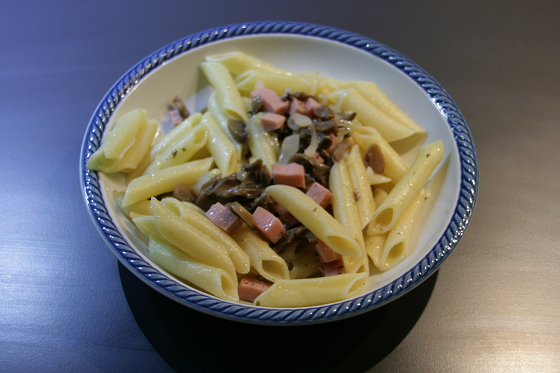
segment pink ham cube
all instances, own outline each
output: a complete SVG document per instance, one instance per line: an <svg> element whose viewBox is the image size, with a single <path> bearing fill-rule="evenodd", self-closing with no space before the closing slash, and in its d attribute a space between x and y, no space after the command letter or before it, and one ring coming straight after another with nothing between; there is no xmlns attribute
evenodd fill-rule
<svg viewBox="0 0 560 373"><path fill-rule="evenodd" d="M311 97L310 97L305 101L304 106L305 108L308 113L313 114L315 108L319 106L321 106L318 102Z"/></svg>
<svg viewBox="0 0 560 373"><path fill-rule="evenodd" d="M205 213L208 218L215 224L225 232L229 235L233 234L242 224L241 219L232 211L227 207L218 202L210 207L210 209Z"/></svg>
<svg viewBox="0 0 560 373"><path fill-rule="evenodd" d="M281 221L271 213L265 209L258 207L253 214L253 216L255 223L255 228L260 235L268 240L273 243L276 243L286 231Z"/></svg>
<svg viewBox="0 0 560 373"><path fill-rule="evenodd" d="M251 93L251 98L256 98L254 97L260 96L263 101L263 107L265 112L269 112L277 114L284 114L288 111L289 103L283 100L272 90L265 87L262 87L252 92Z"/></svg>
<svg viewBox="0 0 560 373"><path fill-rule="evenodd" d="M345 273L344 265L343 264L342 259L339 259L334 261L326 263L323 263L323 267L325 271L325 277L337 275Z"/></svg>
<svg viewBox="0 0 560 373"><path fill-rule="evenodd" d="M314 249L318 256L321 263L329 263L340 259L343 257L338 253L336 252L326 245L323 241L319 240L317 244L313 246Z"/></svg>
<svg viewBox="0 0 560 373"><path fill-rule="evenodd" d="M296 113L299 114L306 115L307 113L305 106L303 102L294 97L293 97L290 104L289 109L289 113L292 114Z"/></svg>
<svg viewBox="0 0 560 373"><path fill-rule="evenodd" d="M278 184L289 185L298 188L305 188L305 170L303 166L294 162L289 164L285 165L272 164L272 171L274 184Z"/></svg>
<svg viewBox="0 0 560 373"><path fill-rule="evenodd" d="M269 131L277 130L277 129L281 128L284 123L286 119L286 117L282 115L273 113L266 112L261 118L261 122L264 130L268 132Z"/></svg>
<svg viewBox="0 0 560 373"><path fill-rule="evenodd" d="M268 289L271 285L253 278L243 278L239 283L238 288L238 292L240 300L252 302L261 294Z"/></svg>
<svg viewBox="0 0 560 373"><path fill-rule="evenodd" d="M326 188L320 184L315 181L306 193L306 195L314 200L318 204L325 209L329 205L332 195L329 189Z"/></svg>

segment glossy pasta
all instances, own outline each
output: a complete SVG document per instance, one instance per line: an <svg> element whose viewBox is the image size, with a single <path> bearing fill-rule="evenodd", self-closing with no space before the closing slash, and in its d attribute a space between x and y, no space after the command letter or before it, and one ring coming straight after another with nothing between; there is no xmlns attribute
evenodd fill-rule
<svg viewBox="0 0 560 373"><path fill-rule="evenodd" d="M413 230L422 223L417 219L428 194L424 188L431 174L443 158L443 143L439 141L423 146L412 166L407 165L390 143L426 132L398 108L373 82L343 81L321 76L316 72L292 73L238 51L206 57L199 67L214 90L210 95L206 112L192 114L155 144L156 122L146 120L146 110L138 109L124 115L104 137L101 148L89 158L88 167L103 172L128 172L126 191L115 195L117 204L148 242L149 253L154 263L173 275L221 299L236 302L240 300L240 280L247 277L263 279L272 285L253 300L255 305L265 307L305 307L341 301L359 295L373 270L387 271L399 265L413 250ZM305 193L305 188L276 184L267 186L263 191L277 204L273 213L277 215L284 209L288 217L300 224L334 253L329 262L311 240L296 239L277 253L275 243L245 223L229 235L210 219L198 205L169 197L178 183L186 184L199 197L209 185L227 177L242 178L247 172L242 166L260 159L269 172L279 164L288 165L287 159L279 160L282 143L274 133L265 131L263 113L253 110L250 92L264 86L280 95L296 92L310 95L337 115L352 112L350 119L334 118L338 127L344 127L339 133L329 134L332 143L329 152L342 142L344 152L334 157L325 183L331 196L326 208ZM373 144L378 146L385 163L382 173L364 163L364 155ZM321 162L315 124L311 124L309 148L297 150ZM243 120L247 142L238 142L230 131L230 120ZM327 264L340 262L341 274L327 274ZM300 125L292 122L287 124L293 132ZM288 120L291 114L281 112ZM283 101L292 100L288 94Z"/></svg>

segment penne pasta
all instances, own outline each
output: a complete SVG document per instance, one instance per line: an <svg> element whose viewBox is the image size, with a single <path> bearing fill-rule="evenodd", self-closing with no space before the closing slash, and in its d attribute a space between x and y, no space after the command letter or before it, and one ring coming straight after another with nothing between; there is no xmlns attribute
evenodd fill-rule
<svg viewBox="0 0 560 373"><path fill-rule="evenodd" d="M385 114L390 117L414 131L416 133L425 133L424 129L411 119L381 91L375 83L362 81L351 81L347 84L356 90L359 94Z"/></svg>
<svg viewBox="0 0 560 373"><path fill-rule="evenodd" d="M423 188L420 193L416 198L399 217L395 225L387 235L379 261L378 268L382 271L386 271L393 268L410 255L411 246L410 243L413 231L422 208L428 196L428 192Z"/></svg>
<svg viewBox="0 0 560 373"><path fill-rule="evenodd" d="M222 130L228 137L235 146L241 158L243 151L243 145L238 143L233 137L230 131L228 126L229 120L225 114L220 106L218 100L217 95L214 91L209 97L208 106L208 111Z"/></svg>
<svg viewBox="0 0 560 373"><path fill-rule="evenodd" d="M213 158L204 159L190 162L158 171L152 174L141 176L131 181L127 186L123 200L123 206L125 207L134 203L162 194L173 191L178 182L183 182L189 185L194 184L198 178L208 171L213 163Z"/></svg>
<svg viewBox="0 0 560 373"><path fill-rule="evenodd" d="M304 279L286 280L280 280L273 284L270 288L255 299L255 305L266 307L277 307L281 308L298 307L306 307L340 301L350 298L358 294L364 286L368 273L355 273L353 274L343 274L334 276Z"/></svg>
<svg viewBox="0 0 560 373"><path fill-rule="evenodd" d="M314 250L310 246L310 244L303 241L297 241L289 245L280 255L286 262L290 262L293 266L290 270L290 279L308 278L317 275L320 271L321 264Z"/></svg>
<svg viewBox="0 0 560 373"><path fill-rule="evenodd" d="M201 263L222 269L229 274L232 278L236 278L236 272L232 261L226 248L192 226L183 220L154 197L152 197L151 202L152 209L159 234L162 238Z"/></svg>
<svg viewBox="0 0 560 373"><path fill-rule="evenodd" d="M262 114L258 114L253 116L252 116L248 123L247 122L246 130L249 136L248 143L249 150L251 151L252 156L256 159L261 159L266 166L271 170L273 164L277 163L278 155L278 150L269 136L264 130L261 121Z"/></svg>
<svg viewBox="0 0 560 373"><path fill-rule="evenodd" d="M265 191L269 195L330 248L341 255L359 257L363 256L362 249L354 237L344 229L336 219L327 212L312 199L296 188L285 185L273 185L266 188Z"/></svg>
<svg viewBox="0 0 560 373"><path fill-rule="evenodd" d="M365 125L374 128L389 142L400 140L408 137L414 134L414 131L386 115L366 100L354 89L344 89L346 90L335 91L326 96L338 107L344 111L348 111L355 112L358 120Z"/></svg>
<svg viewBox="0 0 560 373"><path fill-rule="evenodd" d="M222 176L226 176L238 171L241 165L240 160L240 156L234 144L219 126L211 114L207 112L203 116L201 123L201 126L207 127L209 139L206 144L206 147L214 159L217 166L222 172Z"/></svg>
<svg viewBox="0 0 560 373"><path fill-rule="evenodd" d="M250 258L233 239L210 220L198 206L187 202L182 202L174 198L165 198L161 201L167 208L171 210L183 220L202 233L209 237L217 243L224 246L227 250L237 273L244 274L248 273L250 269Z"/></svg>
<svg viewBox="0 0 560 373"><path fill-rule="evenodd" d="M175 127L168 133L157 143L153 146L150 154L152 159L154 159L166 149L183 137L188 133L191 129L199 124L202 118L202 114L198 113L192 113L187 119L183 120L180 124Z"/></svg>
<svg viewBox="0 0 560 373"><path fill-rule="evenodd" d="M189 130L180 138L170 145L165 147L155 158L153 162L146 169L143 174L146 175L153 174L154 172L185 163L192 159L194 155L208 143L208 131L206 127L198 125Z"/></svg>
<svg viewBox="0 0 560 373"><path fill-rule="evenodd" d="M443 157L443 142L437 141L421 148L416 159L406 173L396 184L381 204L377 209L368 227L368 234L375 234L387 232L394 226L401 213L414 201Z"/></svg>
<svg viewBox="0 0 560 373"><path fill-rule="evenodd" d="M383 174L389 178L395 183L406 173L408 166L404 160L400 156L382 136L374 128L364 126L354 128L351 132L351 136L364 152L368 150L369 146L373 144L377 144L381 150L385 161L385 166Z"/></svg>
<svg viewBox="0 0 560 373"><path fill-rule="evenodd" d="M258 70L249 70L236 77L235 82L239 91L246 93L251 92L256 89L255 85L258 83L263 85L277 93L278 95L282 95L288 88L292 92L306 92L310 94L315 94L319 88L318 77L318 73L304 73L288 75L284 74L279 74L271 72Z"/></svg>
<svg viewBox="0 0 560 373"><path fill-rule="evenodd" d="M362 230L362 225L358 209L355 201L353 188L345 161L341 160L333 165L330 172L329 181L330 188L332 195L331 201L334 217L341 225L354 239L359 245L362 255L355 257L343 255L343 261L345 273L368 272L368 260L365 251L365 247Z"/></svg>
<svg viewBox="0 0 560 373"><path fill-rule="evenodd" d="M283 74L290 75L291 73L272 65L241 52L232 52L228 53L206 57L206 61L219 63L226 67L231 74L235 76L249 70L258 70L271 72L277 74Z"/></svg>
<svg viewBox="0 0 560 373"><path fill-rule="evenodd" d="M246 225L244 224L231 236L250 258L251 263L251 267L255 269L259 275L272 282L290 278L288 267L284 259L277 254L267 243L254 232Z"/></svg>
<svg viewBox="0 0 560 373"><path fill-rule="evenodd" d="M204 74L217 94L220 105L223 109L227 117L232 119L241 120L247 123L248 116L243 102L229 71L222 64L215 62L202 62L200 66Z"/></svg>
<svg viewBox="0 0 560 373"><path fill-rule="evenodd" d="M356 200L356 204L362 225L362 228L366 227L370 221L375 211L375 203L371 186L363 160L358 145L354 145L345 161L347 165L354 196Z"/></svg>
<svg viewBox="0 0 560 373"><path fill-rule="evenodd" d="M239 300L236 278L233 278L224 270L207 265L196 260L187 254L167 244L163 241L152 235L151 234L149 242L149 250L150 256L154 262L165 270L176 276L180 277L219 298L235 302Z"/></svg>

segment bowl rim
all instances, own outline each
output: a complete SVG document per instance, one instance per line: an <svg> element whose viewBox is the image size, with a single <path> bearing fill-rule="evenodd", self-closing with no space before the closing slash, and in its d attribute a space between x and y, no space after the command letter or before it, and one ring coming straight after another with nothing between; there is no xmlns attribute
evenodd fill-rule
<svg viewBox="0 0 560 373"><path fill-rule="evenodd" d="M110 88L96 108L88 124L81 147L79 169L82 194L90 217L102 238L124 266L152 288L179 303L207 314L226 319L255 324L274 325L295 325L321 323L351 317L382 306L409 292L433 274L454 249L463 235L472 217L477 198L479 175L477 154L471 132L464 117L451 97L435 79L408 58L386 46L369 38L347 31L323 25L295 22L263 21L232 24L213 28L190 35L168 44L152 53L133 66ZM87 158L99 147L104 128L120 101L145 77L162 64L182 54L198 47L222 40L246 36L266 34L291 35L320 38L345 44L366 52L389 63L400 70L417 83L435 105L449 126L457 146L460 165L460 191L450 221L443 234L425 256L409 270L383 287L351 299L325 305L301 308L266 308L229 302L197 291L162 273L141 257L128 243L112 220L102 196L98 173L86 169Z"/></svg>

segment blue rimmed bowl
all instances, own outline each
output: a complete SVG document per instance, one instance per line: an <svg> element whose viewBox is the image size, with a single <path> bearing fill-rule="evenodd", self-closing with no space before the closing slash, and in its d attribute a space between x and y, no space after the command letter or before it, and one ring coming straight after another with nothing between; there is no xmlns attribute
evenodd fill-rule
<svg viewBox="0 0 560 373"><path fill-rule="evenodd" d="M319 25L288 22L258 22L224 26L192 35L165 46L136 64L112 86L97 107L86 129L80 156L80 180L87 209L102 238L124 266L151 287L177 302L207 314L242 322L277 325L321 323L354 316L387 304L414 288L434 273L457 245L471 218L478 193L478 163L472 135L462 114L450 96L432 77L413 62L397 52L373 40L346 31ZM146 108L151 119L165 119L170 101L177 95L184 98L190 110L205 108L211 88L199 72L198 66L206 56L232 51L242 51L292 72L319 71L320 75L341 80L360 80L373 81L410 117L426 129L427 135L423 142L442 140L445 148L444 159L427 185L432 195L421 216L421 229L417 229L414 241L416 248L412 255L396 267L386 272L372 272L361 295L341 302L312 307L280 309L258 307L248 303L233 303L219 299L190 287L155 265L150 259L145 241L133 225L120 213L113 197L113 191L125 191L125 181L123 175L106 175L90 171L85 166L88 158L100 145L103 133L112 127L116 119L128 111L139 107ZM404 153L403 157L410 162L414 159L414 149Z"/></svg>

